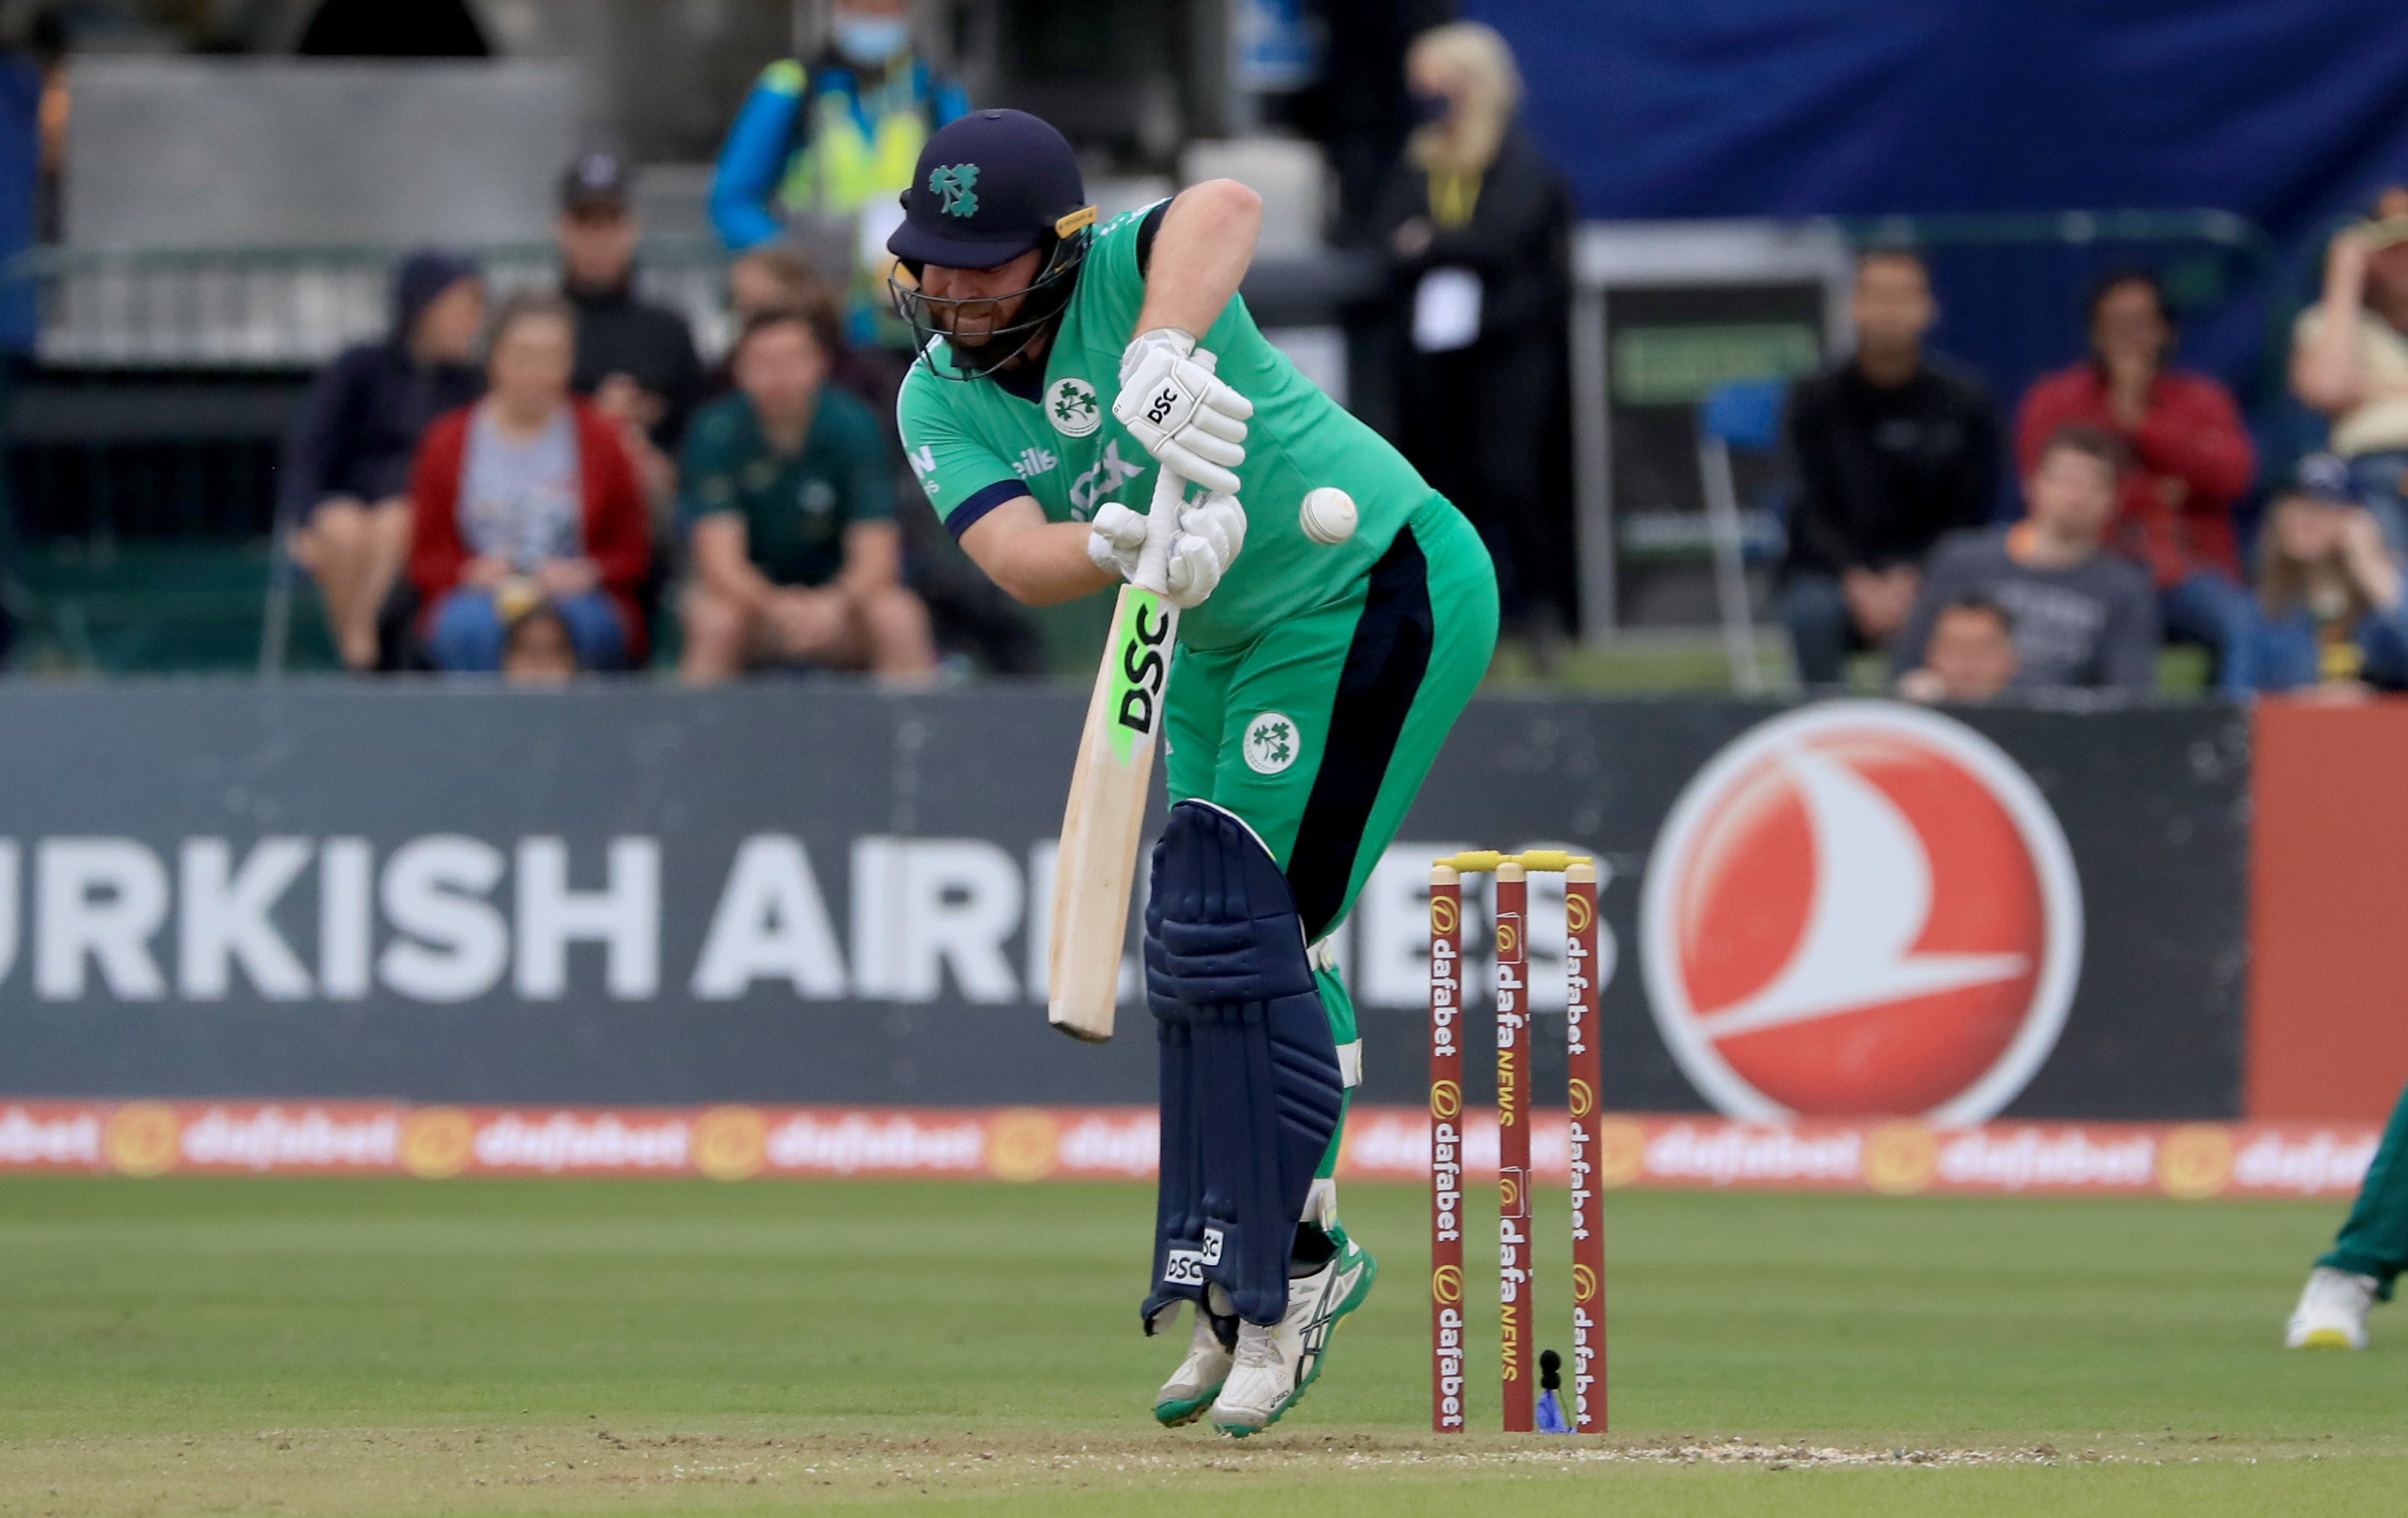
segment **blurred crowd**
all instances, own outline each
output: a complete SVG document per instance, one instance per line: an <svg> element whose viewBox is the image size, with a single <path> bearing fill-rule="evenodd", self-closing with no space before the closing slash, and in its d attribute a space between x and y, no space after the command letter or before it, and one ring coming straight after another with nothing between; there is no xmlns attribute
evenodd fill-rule
<svg viewBox="0 0 2408 1518"><path fill-rule="evenodd" d="M281 486L289 551L318 585L342 662L359 671L429 668L539 680L643 666L659 629L677 629L681 673L698 683L778 666L874 672L892 680L927 680L938 666L928 606L904 580L906 552L896 517L899 450L882 416L892 387L881 366L858 364L844 339L840 298L795 251L770 244L742 253L731 266L729 297L738 333L722 366L706 370L684 316L643 300L634 286L639 228L622 164L591 154L563 175L556 229L562 273L557 290L523 289L492 302L473 264L437 249L412 253L396 271L392 333L342 353L318 377L288 448Z"/></svg>
<svg viewBox="0 0 2408 1518"><path fill-rule="evenodd" d="M598 153L568 165L558 189L558 287L492 295L473 264L438 249L413 253L395 270L391 334L341 354L319 376L292 437L280 480L283 541L320 593L342 663L359 671L428 668L535 679L670 663L696 684L764 670L842 670L920 682L947 668L1027 673L1042 666L1035 631L952 547L901 466L892 400L913 354L886 301L884 242L922 144L971 103L914 54L907 0L835 0L825 54L765 68L729 127L709 194L710 217L728 250L733 346L707 366L685 319L637 292L638 222L625 166ZM2098 279L2066 341L2071 364L2030 385L2006 418L1980 376L1928 346L1941 313L1926 255L1912 245L1866 250L1854 268L1852 351L1787 389L1776 605L1808 690L1868 680L1920 700L1974 701L2065 692L2154 693L2165 643L2197 647L2222 695L2407 687L2408 190L2395 190L2331 242L2321 296L2294 329L2290 388L2330 423L2329 448L2268 480L2236 399L2218 380L2176 366L2177 316L2152 270L2119 268ZM1394 437L1480 529L1498 566L1508 625L1544 652L1576 626L1566 339L1574 201L1521 118L1516 61L1495 31L1457 21L1413 39L1399 80L1412 119L1384 185L1354 229L1386 267Z"/></svg>
<svg viewBox="0 0 2408 1518"><path fill-rule="evenodd" d="M726 294L737 335L722 364L707 369L686 319L638 294L638 225L626 166L605 153L581 157L563 174L557 208L558 287L493 298L473 263L437 248L413 252L394 272L392 331L339 355L316 380L285 453L279 507L290 559L315 582L342 663L356 671L431 669L538 680L643 666L673 633L679 671L695 684L773 668L865 671L892 681L926 680L944 666L1025 673L1039 662L1033 632L938 534L900 464L892 404L912 350L887 300L883 245L923 143L969 102L913 55L906 0L838 0L823 58L775 61L759 77L730 126L712 180L709 211L732 257ZM1573 622L1570 530L1557 465L1565 434L1563 336L1573 207L1569 190L1516 119L1521 81L1506 45L1487 27L1458 22L1426 33L1412 47L1403 80L1417 119L1374 215L1404 328L1399 437L1423 471L1478 523L1498 565L1511 613L1557 640Z"/></svg>
<svg viewBox="0 0 2408 1518"><path fill-rule="evenodd" d="M1791 386L1783 435L1785 547L1775 580L1799 682L1811 691L1846 685L1852 655L1878 654L1885 685L1914 699L1972 701L2083 692L2143 697L2159 689L2159 649L2170 641L2202 651L2213 688L2229 698L2308 690L2337 697L2408 686L2401 573L2408 530L2408 190L2397 188L2332 241L2321 299L2297 322L2290 374L2293 394L2329 422L2329 449L2267 480L2237 399L2218 380L2175 366L2178 322L2158 275L2144 266L2110 270L2088 290L2071 363L2030 385L2006 426L1984 380L1926 344L1941 315L1927 258L1914 247L1878 247L1858 256L1851 297L1855 343L1847 357ZM1422 35L1406 59L1409 96L1423 117L1379 206L1403 357L1398 441L1427 477L1479 524L1498 564L1508 617L1541 646L1574 621L1570 495L1552 468L1568 451L1562 337L1575 208L1564 182L1517 121L1519 74L1502 40L1485 26L1457 22Z"/></svg>
<svg viewBox="0 0 2408 1518"><path fill-rule="evenodd" d="M907 333L883 319L882 213L905 185L926 135L966 107L960 91L913 58L904 0L839 0L826 56L810 64L781 59L764 71L730 131L710 203L732 255L726 294L736 335L722 363L706 367L686 318L638 293L638 224L627 167L608 153L582 156L563 174L555 223L560 283L493 299L474 264L437 248L411 253L394 272L392 331L337 357L318 377L286 449L279 508L290 557L317 585L342 663L358 671L432 669L536 680L643 666L671 633L682 678L702 684L767 668L863 671L895 682L926 681L939 671L939 635L954 666L1021 674L1037 666L1034 634L897 506L902 463L891 418L894 394L910 356Z"/></svg>
<svg viewBox="0 0 2408 1518"><path fill-rule="evenodd" d="M2017 404L2011 438L1980 379L1925 344L1940 314L1925 258L1912 248L1873 249L1858 257L1853 294L1855 352L1792 390L1784 439L1795 480L1780 597L1800 679L1808 687L1841 685L1852 652L1878 651L1899 693L1924 700L1978 701L2078 690L2143 696L2157 690L2159 646L2171 640L2203 650L2221 695L2313 691L2336 698L2408 686L2401 572L2408 543L2401 496L2408 449L2408 191L2388 191L2368 217L2333 239L2322 298L2296 325L2290 380L2298 397L2330 420L2330 451L2311 453L2270 486L2252 556L2241 509L2261 483L2258 451L2233 396L2217 380L2173 366L2178 330L2162 284L2147 268L2113 270L2093 284L2085 308L2086 353L2033 384ZM2019 508L1995 521L1993 488L2009 444Z"/></svg>

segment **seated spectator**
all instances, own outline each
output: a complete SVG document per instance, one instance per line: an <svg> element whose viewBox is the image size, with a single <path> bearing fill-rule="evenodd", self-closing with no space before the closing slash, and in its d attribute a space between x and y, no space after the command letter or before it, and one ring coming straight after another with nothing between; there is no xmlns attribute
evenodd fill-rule
<svg viewBox="0 0 2408 1518"><path fill-rule="evenodd" d="M1852 307L1857 337L1854 355L1793 390L1785 431L1797 480L1782 597L1799 680L1810 687L1840 684L1851 650L1886 645L1903 621L1917 591L1922 560L1943 533L1986 523L1996 487L2000 441L1998 418L1988 394L1975 379L1924 350L1924 337L1938 318L1927 267L1919 254L1907 250L1875 250L1857 260Z"/></svg>
<svg viewBox="0 0 2408 1518"><path fill-rule="evenodd" d="M414 537L408 570L426 608L423 621L434 660L443 670L494 672L502 666L509 610L523 598L547 602L568 627L580 666L614 669L642 657L644 638L636 598L650 564L650 537L640 491L613 423L570 395L574 321L566 301L547 293L523 291L502 302L489 342L487 398L438 420L426 433L413 472Z"/></svg>
<svg viewBox="0 0 2408 1518"><path fill-rule="evenodd" d="M374 670L380 663L377 622L408 552L410 516L408 484L411 459L424 427L439 414L474 401L482 391L483 376L473 361L485 313L481 280L474 265L453 254L429 249L408 256L394 274L393 328L383 341L359 344L341 352L317 376L284 449L280 494L293 558L319 585L339 656L351 670Z"/></svg>
<svg viewBox="0 0 2408 1518"><path fill-rule="evenodd" d="M2046 442L2025 483L2027 516L2012 526L1957 533L1942 542L1928 564L1915 605L1891 648L1893 676L1900 680L1930 667L1931 644L1941 610L1977 596L2006 611L2012 629L2016 667L2012 688L2021 692L2088 689L2143 696L2155 689L2158 630L2156 602L2145 571L2101 547L2115 510L2124 453L2114 436L2096 429L2070 425Z"/></svg>
<svg viewBox="0 0 2408 1518"><path fill-rule="evenodd" d="M2299 399L2330 418L2329 447L2345 462L2358 500L2373 513L2394 555L2408 550L2408 187L2385 190L2370 220L2343 230L2329 246L2320 301L2297 318L2289 379Z"/></svg>
<svg viewBox="0 0 2408 1518"><path fill-rule="evenodd" d="M1926 648L1922 666L1899 680L1899 695L1910 700L1939 703L1980 703L1997 698L2012 684L2019 665L2014 641L2013 620L2003 607L1978 594L1967 594L1941 608Z"/></svg>
<svg viewBox="0 0 2408 1518"><path fill-rule="evenodd" d="M2160 615L2171 636L2207 648L2216 664L2218 688L2229 695L2243 695L2254 687L2255 604L2245 588L2233 508L2257 473L2254 447L2230 393L2212 378L2168 368L2177 333L2157 278L2143 270L2110 273L2093 287L2088 308L2090 359L2037 381L2024 399L2017 429L2018 465L2028 476L2051 439L2071 424L2097 428L2120 438L2127 455L2113 545L2148 568L2158 595Z"/></svg>
<svg viewBox="0 0 2408 1518"><path fill-rule="evenodd" d="M2374 688L2408 688L2408 611L2403 611L2402 574L2374 515L2357 502L2349 465L2331 454L2303 459L2292 485L2273 505L2263 538L2259 588L2262 620L2256 667L2260 691L2311 691L2345 697Z"/></svg>
<svg viewBox="0 0 2408 1518"><path fill-rule="evenodd" d="M792 664L873 671L890 680L924 679L934 664L927 612L919 599L899 582L900 537L894 519L894 463L871 412L851 395L825 386L828 363L821 331L802 312L774 310L755 315L741 335L731 359L739 390L698 413L683 457L681 508L691 532L694 581L685 605L684 677L695 683L725 680L753 666Z"/></svg>
<svg viewBox="0 0 2408 1518"><path fill-rule="evenodd" d="M565 175L555 236L563 260L562 290L574 308L576 326L575 390L626 423L638 465L651 476L665 477L705 378L689 325L680 313L641 300L635 290L636 257L641 228L631 208L629 178L620 161L605 153L580 158Z"/></svg>
<svg viewBox="0 0 2408 1518"><path fill-rule="evenodd" d="M896 521L902 536L905 584L923 599L939 644L950 653L967 654L994 674L1039 675L1044 672L1043 647L1030 615L973 564L938 520L915 484L901 485L899 429L896 418L896 394L904 370L877 351L867 351L843 341L839 299L801 254L786 247L764 244L738 256L729 266L730 308L739 332L752 317L774 308L799 310L809 318L829 359L828 384L867 403L899 469ZM711 380L714 396L735 389L730 360L723 360Z"/></svg>

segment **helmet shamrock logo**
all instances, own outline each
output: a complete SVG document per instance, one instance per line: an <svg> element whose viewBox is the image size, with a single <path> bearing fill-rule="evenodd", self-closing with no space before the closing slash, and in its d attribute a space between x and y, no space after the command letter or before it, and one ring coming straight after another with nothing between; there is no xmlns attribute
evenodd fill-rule
<svg viewBox="0 0 2408 1518"><path fill-rule="evenodd" d="M980 201L973 189L980 176L980 167L975 163L940 166L931 171L927 185L928 192L943 197L942 212L949 215L968 218L976 214Z"/></svg>

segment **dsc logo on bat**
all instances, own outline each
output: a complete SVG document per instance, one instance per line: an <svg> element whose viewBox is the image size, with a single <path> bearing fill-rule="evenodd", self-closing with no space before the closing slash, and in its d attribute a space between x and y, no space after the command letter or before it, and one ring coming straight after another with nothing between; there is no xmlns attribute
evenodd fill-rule
<svg viewBox="0 0 2408 1518"><path fill-rule="evenodd" d="M1116 671L1119 692L1115 706L1114 749L1121 761L1127 761L1133 741L1154 737L1159 723L1161 695L1168 662L1165 649L1174 625L1173 618L1163 613L1162 603L1150 594L1130 595L1128 620L1123 631L1121 654Z"/></svg>

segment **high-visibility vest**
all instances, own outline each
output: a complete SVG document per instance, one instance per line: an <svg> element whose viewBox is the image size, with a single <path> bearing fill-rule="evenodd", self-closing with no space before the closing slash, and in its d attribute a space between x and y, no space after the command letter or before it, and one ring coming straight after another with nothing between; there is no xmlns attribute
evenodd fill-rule
<svg viewBox="0 0 2408 1518"><path fill-rule="evenodd" d="M916 63L892 72L881 85L864 96L849 70L829 69L820 74L797 120L796 143L781 187L780 200L785 210L850 215L878 196L892 199L910 187L921 150L930 136L931 99L926 68Z"/></svg>

